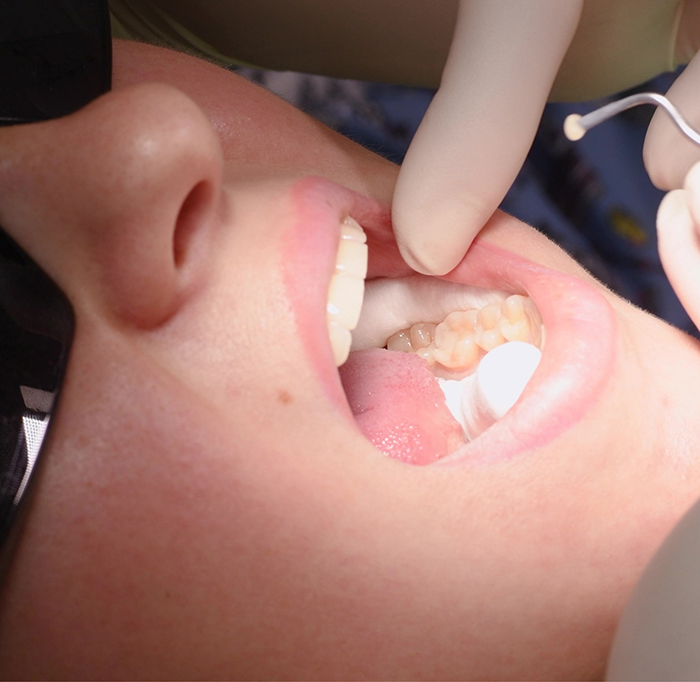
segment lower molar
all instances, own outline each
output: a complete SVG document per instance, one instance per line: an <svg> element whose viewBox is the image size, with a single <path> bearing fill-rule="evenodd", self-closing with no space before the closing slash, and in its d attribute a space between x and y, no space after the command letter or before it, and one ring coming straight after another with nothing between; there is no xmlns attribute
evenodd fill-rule
<svg viewBox="0 0 700 682"><path fill-rule="evenodd" d="M386 344L388 350L417 354L425 360L433 371L445 396L447 406L461 425L468 440L472 440L506 414L519 398L540 361L543 338L542 318L532 300L523 295L512 295L499 302L488 303L478 310L452 311L440 324L420 322L390 335Z"/></svg>
<svg viewBox="0 0 700 682"><path fill-rule="evenodd" d="M440 376L444 374L441 370L463 375L472 373L485 353L509 341L519 341L539 347L542 343L542 322L539 312L529 297L518 295L511 295L501 302L490 303L478 310L454 311L438 324L419 322L390 336L386 344L386 349L419 354Z"/></svg>

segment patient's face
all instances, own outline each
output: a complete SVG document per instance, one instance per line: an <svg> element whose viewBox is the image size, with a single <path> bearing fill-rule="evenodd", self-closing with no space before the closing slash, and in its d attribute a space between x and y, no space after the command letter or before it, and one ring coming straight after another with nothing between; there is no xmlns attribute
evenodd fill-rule
<svg viewBox="0 0 700 682"><path fill-rule="evenodd" d="M417 467L436 428L428 423L412 441L410 429L435 408L410 392L410 376L384 395L381 380L368 408L378 413L373 440L394 442L393 459L378 452L356 425L338 376L326 326L326 304L343 221L350 215L368 232L370 279L408 275L392 242L388 212L397 168L330 132L260 89L210 65L148 46L116 44L113 92L66 119L0 130L0 221L71 297L78 320L73 355L40 483L0 604L0 662L7 677L350 678L582 677L601 675L613 629L636 577L666 532L695 499L700 486L696 418L700 362L695 342L612 296L537 232L499 213L450 280L530 296L543 316L546 338L542 362L518 405L499 423L450 458ZM383 377L382 359L372 358L365 373ZM389 299L379 320L404 314Z"/></svg>

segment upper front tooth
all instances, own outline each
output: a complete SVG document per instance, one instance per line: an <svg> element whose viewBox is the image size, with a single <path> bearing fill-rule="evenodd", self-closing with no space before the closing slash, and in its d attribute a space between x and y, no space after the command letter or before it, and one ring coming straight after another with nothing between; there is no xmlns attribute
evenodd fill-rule
<svg viewBox="0 0 700 682"><path fill-rule="evenodd" d="M341 239L350 239L364 243L366 243L367 239L366 235L360 224L348 215L341 224L340 229Z"/></svg>
<svg viewBox="0 0 700 682"><path fill-rule="evenodd" d="M351 340L351 332L340 324L329 322L327 324L329 336L336 366L342 365L347 359L350 351Z"/></svg>
<svg viewBox="0 0 700 682"><path fill-rule="evenodd" d="M362 306L364 291L364 280L367 270L368 252L365 233L356 221L348 217L340 226L340 237L336 259L335 271L330 280L327 301L327 326L337 367L346 360L350 349L351 339L350 331L357 326Z"/></svg>
<svg viewBox="0 0 700 682"><path fill-rule="evenodd" d="M331 279L329 288L327 308L328 320L340 324L349 330L355 329L360 316L364 287L364 279L341 272L336 271Z"/></svg>
<svg viewBox="0 0 700 682"><path fill-rule="evenodd" d="M367 273L367 253L368 249L367 244L349 237L341 238L339 243L336 264L336 271L364 280Z"/></svg>

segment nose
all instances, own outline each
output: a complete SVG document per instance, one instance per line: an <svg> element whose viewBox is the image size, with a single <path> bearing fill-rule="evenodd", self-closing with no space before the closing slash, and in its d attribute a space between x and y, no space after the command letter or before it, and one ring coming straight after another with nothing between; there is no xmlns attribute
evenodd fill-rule
<svg viewBox="0 0 700 682"><path fill-rule="evenodd" d="M221 183L222 155L219 140L208 119L186 95L168 85L144 84L106 94L76 114L44 123L8 128L0 131L0 223L37 261L77 305L106 306L111 314L140 327L154 327L168 318L193 286L202 267L198 261L224 207Z"/></svg>

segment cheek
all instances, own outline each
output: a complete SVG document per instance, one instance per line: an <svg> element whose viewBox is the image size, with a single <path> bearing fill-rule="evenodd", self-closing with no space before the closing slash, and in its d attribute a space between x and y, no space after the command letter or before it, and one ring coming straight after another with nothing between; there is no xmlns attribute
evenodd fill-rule
<svg viewBox="0 0 700 682"><path fill-rule="evenodd" d="M67 652L91 651L91 658L77 657L88 667L65 676L95 677L99 660L114 677L114 642L119 642L121 660L160 675L197 676L193 652L208 652L203 677L218 677L223 669L243 677L278 677L291 670L306 678L315 669L323 676L395 673L402 678L430 668L436 677L485 677L495 656L528 650L547 658L546 640L561 638L560 622L596 624L602 610L595 595L571 584L572 573L599 589L586 562L579 521L585 508L563 489L553 496L545 480L513 469L460 475L405 466L381 457L329 415L304 413L303 401L255 403L252 382L239 401L223 404L195 393L152 360L150 353L89 330L79 338L59 425L17 566L17 620L36 640L49 643L40 651L48 669L60 672ZM478 669L465 669L464 642L480 653L468 661Z"/></svg>
<svg viewBox="0 0 700 682"><path fill-rule="evenodd" d="M157 361L167 367L193 393L234 418L244 420L249 413L247 423L265 432L276 428L276 422L264 416L281 408L291 410L316 392L305 364L295 322L274 267L278 253L259 245L250 250L241 238L228 244L226 262L215 265L208 275L206 286L192 296L173 319L146 339L146 346Z"/></svg>

